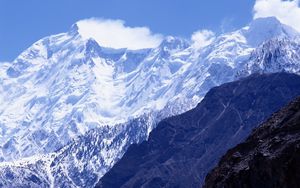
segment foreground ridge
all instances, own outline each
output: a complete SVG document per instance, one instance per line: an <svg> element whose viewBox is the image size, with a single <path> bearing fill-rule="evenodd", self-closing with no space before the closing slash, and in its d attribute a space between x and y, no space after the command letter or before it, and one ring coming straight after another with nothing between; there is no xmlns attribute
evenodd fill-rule
<svg viewBox="0 0 300 188"><path fill-rule="evenodd" d="M249 188L295 188L299 187L300 181L300 97L299 97L275 114L258 128L253 131L246 141L231 149L224 155L216 168L214 168L206 178L205 188L236 188L240 187Z"/></svg>
<svg viewBox="0 0 300 188"><path fill-rule="evenodd" d="M194 109L183 114L166 119L159 123L157 128L153 130L148 140L138 145L132 145L121 159L108 173L103 176L98 184L98 187L109 188L124 187L122 188L137 187L199 187L203 184L206 174L216 165L220 158L226 151L242 141L251 133L252 129L256 127L273 113L278 110L295 97L300 95L300 77L294 74L280 73L262 75L256 74L238 81L222 85L210 90L200 104Z"/></svg>

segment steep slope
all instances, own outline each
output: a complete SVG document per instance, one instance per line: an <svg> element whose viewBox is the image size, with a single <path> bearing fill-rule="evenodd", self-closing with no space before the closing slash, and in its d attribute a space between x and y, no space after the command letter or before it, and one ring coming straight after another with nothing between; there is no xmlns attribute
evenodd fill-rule
<svg viewBox="0 0 300 188"><path fill-rule="evenodd" d="M157 48L140 50L114 49L103 48L92 39L85 40L81 36L75 23L69 32L44 38L36 43L25 51L11 64L1 64L0 89L0 131L3 135L0 139L1 146L0 153L0 161L9 161L38 154L46 154L54 151L64 146L74 138L84 134L89 130L107 125L112 126L126 123L145 114L152 116L159 113L159 117L153 117L158 121L171 115L175 115L190 109L199 102L210 88L237 79L240 71L245 70L246 63L255 47L273 38L282 38L293 39L299 34L283 24L274 18L266 18L253 21L249 26L237 31L219 36L206 48L197 49L186 40L168 36ZM293 69L287 68L299 58L287 55L288 61L284 61L283 70L290 72L298 72L297 63ZM155 127L156 122L149 122L148 133ZM286 48L283 53L289 54L295 48ZM253 71L244 71L243 77L258 70ZM253 54L252 60L262 54ZM279 69L273 69L268 72L277 72ZM270 65L277 60L271 59ZM294 46L299 46L296 42Z"/></svg>
<svg viewBox="0 0 300 188"><path fill-rule="evenodd" d="M167 101L178 100L176 96L181 91L177 86L181 72L187 68L186 61L181 61L180 57L172 58L176 53L189 47L186 41L173 38L167 39L156 49L149 49L133 51L122 49L117 50L102 48L93 40L83 40L78 33L75 25L69 33L48 37L39 41L23 53L9 66L2 66L1 91L2 106L0 112L1 131L4 135L1 139L2 146L0 156L3 161L15 160L21 157L27 157L36 154L52 152L67 144L71 139L83 134L88 130L107 125L111 126L126 123L131 119L138 118L143 115L162 110L166 105ZM180 103L182 110L191 108ZM148 134L153 128L147 127ZM164 114L176 113L171 111ZM25 128L20 129L20 125Z"/></svg>
<svg viewBox="0 0 300 188"><path fill-rule="evenodd" d="M106 174L101 179L97 187L117 188L118 187L197 187L201 186L207 173L217 162L222 155L230 148L244 140L250 133L252 129L292 99L300 94L300 77L296 75L283 73L274 73L276 74L258 75L253 75L242 80L230 83L211 89L202 101L196 108L181 115L169 118L159 123L157 128L152 131L148 140L138 145L135 144L130 147L119 162Z"/></svg>
<svg viewBox="0 0 300 188"><path fill-rule="evenodd" d="M289 72L300 73L300 47L299 42L296 38L296 41L286 38L274 38L267 41L257 48L252 52L250 57L244 68L238 73L240 76L244 75L248 75L254 73L259 73L282 72Z"/></svg>
<svg viewBox="0 0 300 188"><path fill-rule="evenodd" d="M275 114L258 128L253 131L246 141L229 150L219 163L217 167L212 170L207 177L205 183L205 188L219 187L226 188L238 188L242 187L247 188L295 188L299 187L300 181L300 115L300 98L298 98Z"/></svg>
<svg viewBox="0 0 300 188"><path fill-rule="evenodd" d="M256 72L261 72L264 68L248 71L249 60L255 59L262 54L252 52L261 47L270 40L279 41L285 38L289 47L292 40L296 47L300 44L294 39L299 34L272 17L253 21L249 26L233 32L220 35L206 47L197 48L186 40L174 37L167 37L157 48L136 50L102 48L94 39L84 40L78 32L78 26L74 25L69 32L44 38L25 51L12 63L0 64L0 132L2 136L0 140L0 168L1 174L9 173L14 176L13 180L0 176L0 183L7 185L17 185L28 184L33 187L36 183L29 178L34 175L48 186L60 187L62 183L67 187L90 187L98 181L120 158L132 143L139 143L148 138L149 134L159 121L167 117L181 113L193 108L199 103L210 88L229 82ZM279 57L268 59L268 64L282 63L282 69L271 69L267 72L285 71L297 73L297 69L288 69L292 65L298 66L296 56L288 56L297 48L290 48L286 48L281 55L286 57L288 61L284 61ZM265 47L264 52L271 50Z"/></svg>
<svg viewBox="0 0 300 188"><path fill-rule="evenodd" d="M116 160L120 159L123 153L124 153L131 143L139 143L147 136L147 132L139 132L142 130L146 130L147 124L149 121L147 116L141 118L132 120L128 123L112 127L106 126L101 129L90 130L83 136L78 137L65 147L59 150L54 153L16 161L14 162L4 162L0 164L0 185L7 187L18 187L26 185L30 187L93 187L94 185L102 175L112 167Z"/></svg>
<svg viewBox="0 0 300 188"><path fill-rule="evenodd" d="M76 136L84 134L88 130L105 125L111 125L126 122L128 117L124 118L121 109L118 107L126 95L124 89L125 83L119 80L114 80L114 66L110 60L116 56L121 56L133 53L144 58L147 51L129 52L125 50L111 50L108 58L102 58L105 54L99 45L92 40L82 41L81 37L75 32L64 34L47 38L40 41L26 51L19 57L15 61L6 71L1 88L3 95L1 103L1 129L4 136L1 138L2 148L1 156L5 161L30 156L34 154L48 153L56 150L67 144L70 140ZM130 107L125 111L129 111ZM126 107L127 104L122 104ZM114 117L118 114L117 118Z"/></svg>

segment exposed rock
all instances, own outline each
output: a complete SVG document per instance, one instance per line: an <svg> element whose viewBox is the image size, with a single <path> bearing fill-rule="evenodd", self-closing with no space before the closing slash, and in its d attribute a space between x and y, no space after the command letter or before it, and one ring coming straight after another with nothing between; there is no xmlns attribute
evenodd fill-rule
<svg viewBox="0 0 300 188"><path fill-rule="evenodd" d="M97 186L106 188L127 187L200 187L203 183L205 177L209 170L215 166L223 154L230 148L243 141L251 132L254 128L276 111L300 94L300 77L296 75L284 73L277 73L266 75L254 75L236 82L228 83L210 90L203 100L196 108L181 115L172 117L160 122L157 128L151 133L148 141L144 141L139 145L134 144L130 147L123 157L100 181Z"/></svg>
<svg viewBox="0 0 300 188"><path fill-rule="evenodd" d="M252 133L244 143L240 144L227 152L218 165L206 178L205 188L278 188L297 188L300 184L300 97L275 114Z"/></svg>

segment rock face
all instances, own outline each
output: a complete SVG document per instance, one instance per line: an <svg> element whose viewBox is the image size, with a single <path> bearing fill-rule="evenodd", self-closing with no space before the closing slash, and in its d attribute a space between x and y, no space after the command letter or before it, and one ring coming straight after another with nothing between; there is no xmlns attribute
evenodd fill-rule
<svg viewBox="0 0 300 188"><path fill-rule="evenodd" d="M176 37L166 37L159 46L152 49L131 50L125 49L112 49L104 47L93 39L82 37L76 23L68 32L43 38L34 44L17 57L13 62L0 63L0 136L0 174L9 174L10 179L0 175L0 184L10 187L16 187L23 185L42 187L93 187L98 181L123 155L132 143L140 143L148 138L149 134L161 119L182 113L195 107L212 87L236 80L254 73L270 73L279 72L300 73L299 55L300 51L299 33L274 18L264 18L255 20L247 26L236 31L219 35L206 46L199 48L190 41ZM32 180L32 176L37 177Z"/></svg>
<svg viewBox="0 0 300 188"><path fill-rule="evenodd" d="M295 97L300 94L300 77L294 74L280 73L261 75L256 74L241 80L223 85L210 90L202 101L196 108L181 115L169 118L160 122L150 135L149 140L143 142L139 145L131 145L128 150L120 161L105 175L101 179L97 186L106 188L129 187L200 187L203 183L205 177L209 170L215 166L222 155L230 148L243 141L251 132L256 126Z"/></svg>
<svg viewBox="0 0 300 188"><path fill-rule="evenodd" d="M105 126L116 126L120 124L128 124L130 120L146 115L153 116L159 113L160 117L153 117L160 120L170 116L182 113L196 106L211 88L237 79L236 75L240 72L244 76L257 72L273 72L284 71L292 73L299 73L300 65L298 56L300 49L300 42L293 42L299 33L284 25L274 18L256 19L248 26L233 32L220 35L207 46L199 49L192 45L190 41L174 37L166 37L158 47L151 49L136 50L120 49L110 49L103 47L94 40L82 38L76 23L68 32L43 38L31 46L16 58L12 63L0 63L0 132L2 136L0 140L0 162L7 162L42 154L49 154L65 146L75 138L84 135L87 131ZM156 122L148 121L149 126L139 131L148 133L156 126ZM281 50L279 56L273 52L277 46ZM263 58L266 54L274 54L273 58ZM271 39L275 40L269 45L265 44ZM255 48L262 49L253 54ZM279 42L284 39L283 45ZM254 63L247 64L250 60ZM124 154L120 152L115 155ZM142 139L147 139L148 135Z"/></svg>
<svg viewBox="0 0 300 188"><path fill-rule="evenodd" d="M297 188L300 184L300 98L298 98L275 114L258 128L253 131L246 141L230 150L222 158L218 166L207 176L204 188L241 188Z"/></svg>

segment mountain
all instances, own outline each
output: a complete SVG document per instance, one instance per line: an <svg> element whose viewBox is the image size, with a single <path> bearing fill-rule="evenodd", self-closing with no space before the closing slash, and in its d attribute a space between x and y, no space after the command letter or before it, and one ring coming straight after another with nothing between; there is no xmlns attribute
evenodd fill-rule
<svg viewBox="0 0 300 188"><path fill-rule="evenodd" d="M253 51L248 62L246 64L244 68L238 73L240 76L244 75L248 75L254 73L259 73L282 72L293 72L299 74L300 72L300 49L299 42L286 38L274 38L264 43Z"/></svg>
<svg viewBox="0 0 300 188"><path fill-rule="evenodd" d="M294 98L300 94L300 76L283 73L276 73L263 75L256 74L238 81L222 85L210 90L200 104L195 108L181 115L171 117L160 122L157 127L151 132L148 140L141 143L132 145L124 155L109 172L104 175L96 187L110 188L131 187L200 187L203 183L205 177L209 170L216 165L220 157L229 149L244 140L257 125Z"/></svg>
<svg viewBox="0 0 300 188"><path fill-rule="evenodd" d="M47 37L38 41L26 50L11 63L4 63L0 65L0 132L2 136L0 140L0 170L3 174L7 172L13 175L14 179L0 178L2 184L14 185L35 183L30 180L31 175L35 175L46 186L60 186L62 182L71 187L87 187L92 185L86 175L91 173L95 184L122 156L130 145L146 140L159 121L165 118L182 113L195 107L211 88L249 75L256 72L276 72L280 71L298 73L298 57L294 55L290 56L300 43L296 40L299 34L291 28L282 24L274 18L256 19L246 27L236 31L218 36L207 47L197 48L190 41L176 37L168 36L157 48L136 50L104 48L93 39L85 39L79 34L77 23L68 32ZM278 46L276 40L286 42L286 48L279 57L275 56L264 61L255 61L263 54L257 49L264 48L266 53L270 51L265 44L272 40ZM264 69L268 65L282 64L282 69ZM258 64L260 69L253 68Z"/></svg>
<svg viewBox="0 0 300 188"><path fill-rule="evenodd" d="M37 42L21 54L13 63L0 65L1 77L1 96L0 119L1 131L3 136L0 140L3 144L0 153L0 160L8 161L40 154L46 154L54 151L64 146L74 138L85 133L89 130L107 125L112 126L127 122L144 114L150 114L164 111L163 115L160 119L183 112L195 106L203 97L209 89L223 83L235 80L238 73L246 69L248 75L258 69L248 71L249 64L245 65L255 46L275 37L279 40L283 38L294 39L297 33L273 18L266 18L253 21L249 26L240 30L219 36L212 44L203 49L196 49L186 40L168 36L157 48L133 51L125 49L110 49L101 47L94 39L84 40L78 32L78 26L74 25L69 32L48 37ZM296 43L282 53L288 54L300 45ZM298 60L298 56L287 57L292 65ZM252 54L251 59L259 58L262 53ZM155 123L146 129L148 133L155 127ZM283 70L289 66L284 60ZM299 72L290 69L287 72ZM275 72L279 70L271 70L268 72ZM186 106L187 100L190 105ZM256 37L263 34L260 38Z"/></svg>
<svg viewBox="0 0 300 188"><path fill-rule="evenodd" d="M233 188L237 187L270 188L294 188L299 187L300 170L300 162L299 164L300 152L299 148L300 142L300 98L295 99L295 100L275 114L264 123L254 130L247 140L227 152L222 158L217 167L212 170L207 177L205 183L205 188L220 187L229 187Z"/></svg>
<svg viewBox="0 0 300 188"><path fill-rule="evenodd" d="M250 45L256 46L261 44L261 43L266 41L272 38L286 38L287 36L291 38L295 38L299 35L298 32L286 25L279 23L281 22L274 17L268 17L266 18L258 18L249 24L250 25L244 29L243 33L247 40Z"/></svg>

